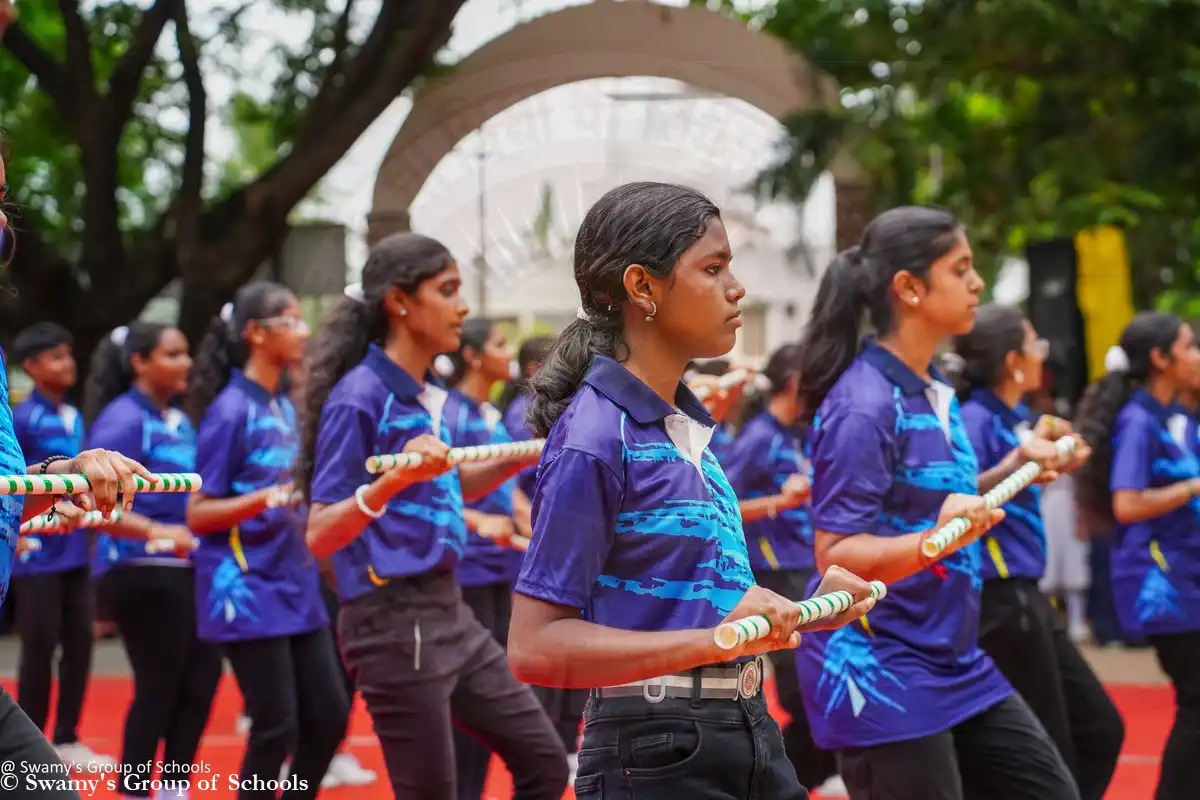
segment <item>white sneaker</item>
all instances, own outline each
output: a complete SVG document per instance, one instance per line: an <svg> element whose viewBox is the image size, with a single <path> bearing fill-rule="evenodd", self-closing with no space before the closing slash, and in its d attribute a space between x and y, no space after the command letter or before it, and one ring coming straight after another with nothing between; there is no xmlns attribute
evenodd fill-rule
<svg viewBox="0 0 1200 800"><path fill-rule="evenodd" d="M239 715L235 723L235 732L239 735L248 735L252 726L252 720L247 716L243 715Z"/></svg>
<svg viewBox="0 0 1200 800"><path fill-rule="evenodd" d="M96 753L81 742L67 744L55 745L55 752L67 767L80 772L97 772L104 771L113 767L118 763L116 759L106 755Z"/></svg>
<svg viewBox="0 0 1200 800"><path fill-rule="evenodd" d="M378 779L375 771L364 768L354 755L349 752L339 752L333 758L322 782L322 788L334 788L338 786L365 786L373 783Z"/></svg>
<svg viewBox="0 0 1200 800"><path fill-rule="evenodd" d="M155 800L188 800L189 796L188 788L180 787L165 788L159 789L155 795Z"/></svg>
<svg viewBox="0 0 1200 800"><path fill-rule="evenodd" d="M840 775L834 775L825 781L816 791L824 798L841 797L849 797L848 791Z"/></svg>

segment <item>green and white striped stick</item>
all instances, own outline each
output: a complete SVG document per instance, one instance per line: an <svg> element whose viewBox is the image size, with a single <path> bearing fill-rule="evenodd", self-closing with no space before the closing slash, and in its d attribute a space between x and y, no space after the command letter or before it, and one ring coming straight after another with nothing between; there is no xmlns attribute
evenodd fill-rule
<svg viewBox="0 0 1200 800"><path fill-rule="evenodd" d="M768 618L762 615L755 615L719 625L714 631L714 641L722 649L733 649L745 643L763 638L769 634L771 627ZM847 590L838 590L834 592L797 602L800 609L800 626L816 620L832 617L844 612L853 605L853 596ZM870 586L872 595L877 601L886 596L886 585L879 581L871 581Z"/></svg>
<svg viewBox="0 0 1200 800"><path fill-rule="evenodd" d="M90 484L85 476L78 474L48 475L0 475L0 495L77 495L91 492ZM195 473L159 473L152 476L157 480L152 485L140 476L134 474L136 491L151 493L175 493L200 491L202 484L201 477Z"/></svg>
<svg viewBox="0 0 1200 800"><path fill-rule="evenodd" d="M451 464L480 461L511 461L531 460L540 455L545 443L544 438L526 441L451 448L447 460ZM367 459L366 468L369 473L378 474L395 468L406 469L417 469L424 461L419 453L398 453L373 456Z"/></svg>
<svg viewBox="0 0 1200 800"><path fill-rule="evenodd" d="M170 539L154 539L148 541L146 545L146 551L149 555L174 551L176 548L176 543ZM198 545L198 543L192 546L193 551Z"/></svg>
<svg viewBox="0 0 1200 800"><path fill-rule="evenodd" d="M1002 506L1030 485L1042 473L1042 466L1035 462L1028 462L1010 475L985 494L983 498L989 509L995 509ZM921 554L929 559L937 558L955 541L969 530L970 524L965 517L957 517L932 534L921 543ZM1066 457L1073 452L1079 441L1075 436L1066 436L1055 441L1059 457Z"/></svg>
<svg viewBox="0 0 1200 800"><path fill-rule="evenodd" d="M20 536L35 533L65 533L76 529L102 527L120 520L122 515L120 511L115 510L107 517L98 511L87 511L80 520L73 524L68 524L66 519L58 515L51 516L49 513L32 518L21 525L19 531Z"/></svg>

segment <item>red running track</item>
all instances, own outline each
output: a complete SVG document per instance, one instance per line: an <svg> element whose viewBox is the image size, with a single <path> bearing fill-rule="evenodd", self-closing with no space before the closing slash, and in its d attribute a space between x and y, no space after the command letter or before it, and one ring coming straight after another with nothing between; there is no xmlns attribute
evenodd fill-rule
<svg viewBox="0 0 1200 800"><path fill-rule="evenodd" d="M1126 720L1127 737L1119 767L1105 800L1151 800L1157 780L1159 759L1173 716L1173 698L1169 686L1118 686L1108 688ZM241 707L240 695L231 676L226 675L216 697L209 726L197 760L208 769L210 777L219 777L219 790L209 792L192 792L192 797L234 798L236 794L225 786L226 777L237 772L244 748L243 739L235 733L235 721ZM130 679L121 677L94 677L91 683L84 712L81 736L92 749L116 756L120 748L121 731L132 688ZM351 723L349 746L364 765L378 772L380 780L372 786L331 790L321 793L321 797L363 800L391 800L381 753L373 734L369 717L359 699ZM484 800L509 800L512 782L501 764L495 760ZM98 798L115 798L116 794L102 787L94 796ZM769 693L777 717L785 718L774 704L774 695ZM2 683L9 692L16 690L10 680ZM574 798L573 792L569 791L564 798Z"/></svg>

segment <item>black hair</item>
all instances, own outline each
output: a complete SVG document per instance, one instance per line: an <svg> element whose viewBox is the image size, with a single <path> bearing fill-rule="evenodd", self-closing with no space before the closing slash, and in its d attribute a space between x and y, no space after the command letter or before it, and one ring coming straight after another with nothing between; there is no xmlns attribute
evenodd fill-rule
<svg viewBox="0 0 1200 800"><path fill-rule="evenodd" d="M593 356L604 355L623 362L629 355L624 336L626 294L623 281L626 268L636 263L661 279L671 275L679 258L703 236L711 219L721 217L717 206L697 190L678 185L652 182L636 182L620 186L606 193L589 209L580 226L574 245L574 276L587 319L575 319L561 332L531 383L532 399L527 414L527 424L535 436L544 437L568 405L586 375Z"/></svg>
<svg viewBox="0 0 1200 800"><path fill-rule="evenodd" d="M828 392L857 355L864 311L868 312L871 325L879 335L889 332L894 320L891 281L898 272L905 271L922 280L926 280L932 264L952 250L963 228L953 215L943 210L917 206L902 206L880 213L867 226L858 245L839 253L822 276L810 318L801 341L800 392L802 417L810 420Z"/></svg>
<svg viewBox="0 0 1200 800"><path fill-rule="evenodd" d="M434 239L414 233L402 233L386 237L372 247L362 273L362 299L343 297L328 315L309 348L309 372L303 399L301 448L296 471L297 486L307 497L313 473L317 435L323 406L338 381L365 357L370 343L384 343L388 332L388 319L382 308L384 297L392 286L413 294L423 282L441 273L454 262L446 247Z"/></svg>
<svg viewBox="0 0 1200 800"><path fill-rule="evenodd" d="M788 344L777 348L759 374L760 378L766 379L762 388L756 387L754 392L748 395L743 405L742 419L749 420L764 410L771 399L785 391L791 378L799 373L800 347L796 344Z"/></svg>
<svg viewBox="0 0 1200 800"><path fill-rule="evenodd" d="M1022 351L1026 335L1026 321L1022 312L1016 308L990 303L978 310L974 326L969 333L955 338L955 351L962 361L955 383L960 401L964 401L971 391L978 388L992 390L1004 377L1006 359L1009 353Z"/></svg>
<svg viewBox="0 0 1200 800"><path fill-rule="evenodd" d="M74 346L74 338L70 332L62 326L52 322L38 322L20 331L14 339L10 351L13 361L18 364L65 344L70 346Z"/></svg>
<svg viewBox="0 0 1200 800"><path fill-rule="evenodd" d="M252 321L268 319L281 313L296 298L291 290L282 285L267 281L254 281L240 288L234 298L229 320L224 312L213 317L198 348L183 405L184 410L195 425L199 424L206 410L228 382L233 369L244 367L250 353L248 344L243 338L244 329Z"/></svg>
<svg viewBox="0 0 1200 800"><path fill-rule="evenodd" d="M516 378L507 382L496 404L499 411L505 413L514 400L528 388L529 382L528 374L530 366L540 365L551 349L554 338L545 336L537 336L526 340L519 349L517 359L518 373Z"/></svg>
<svg viewBox="0 0 1200 800"><path fill-rule="evenodd" d="M461 334L460 347L458 351L447 354L453 364L453 371L446 379L447 386L456 387L464 378L469 368L464 352L468 347L480 355L496 327L494 321L486 318L472 317L464 321Z"/></svg>
<svg viewBox="0 0 1200 800"><path fill-rule="evenodd" d="M1110 372L1088 388L1080 402L1074 426L1092 450L1092 455L1078 471L1075 483L1078 489L1078 501L1091 512L1107 520L1112 520L1110 476L1113 451L1112 444L1113 428L1118 414L1136 388L1144 385L1152 376L1151 354L1155 349L1168 356L1184 322L1178 316L1160 312L1143 312L1135 317L1123 331L1119 343L1128 361L1128 369Z"/></svg>
<svg viewBox="0 0 1200 800"><path fill-rule="evenodd" d="M84 392L83 411L86 424L90 426L108 404L131 387L134 377L131 359L134 354L146 359L159 345L163 333L173 327L165 324L135 321L112 332L98 344L92 354Z"/></svg>

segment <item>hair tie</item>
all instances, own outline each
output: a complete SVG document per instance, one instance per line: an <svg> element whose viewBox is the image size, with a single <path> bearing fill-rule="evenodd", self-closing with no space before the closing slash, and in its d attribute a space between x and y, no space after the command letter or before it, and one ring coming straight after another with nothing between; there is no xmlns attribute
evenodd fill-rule
<svg viewBox="0 0 1200 800"><path fill-rule="evenodd" d="M964 370L966 364L965 359L956 352L947 352L940 355L941 366L945 372L959 374Z"/></svg>
<svg viewBox="0 0 1200 800"><path fill-rule="evenodd" d="M366 301L362 283L352 283L345 286L343 293L346 297L360 304L365 304Z"/></svg>
<svg viewBox="0 0 1200 800"><path fill-rule="evenodd" d="M228 324L232 324L234 317L234 306L232 302L227 302L222 307L219 315L221 320Z"/></svg>
<svg viewBox="0 0 1200 800"><path fill-rule="evenodd" d="M581 305L577 311L576 316L579 320L590 323L594 320L592 318L589 314Z"/></svg>
<svg viewBox="0 0 1200 800"><path fill-rule="evenodd" d="M445 378L451 377L455 372L455 367L454 362L447 354L441 354L436 357L433 362L433 368L438 374Z"/></svg>
<svg viewBox="0 0 1200 800"><path fill-rule="evenodd" d="M112 331L109 338L111 342L118 347L122 347L126 342L129 332L128 326L120 326Z"/></svg>
<svg viewBox="0 0 1200 800"><path fill-rule="evenodd" d="M767 394L771 392L773 388L772 380L762 373L757 373L752 380L752 386L759 394Z"/></svg>
<svg viewBox="0 0 1200 800"><path fill-rule="evenodd" d="M1118 345L1114 345L1107 350L1105 357L1104 364L1106 372L1111 373L1124 373L1128 372L1130 366L1128 357L1124 350Z"/></svg>

